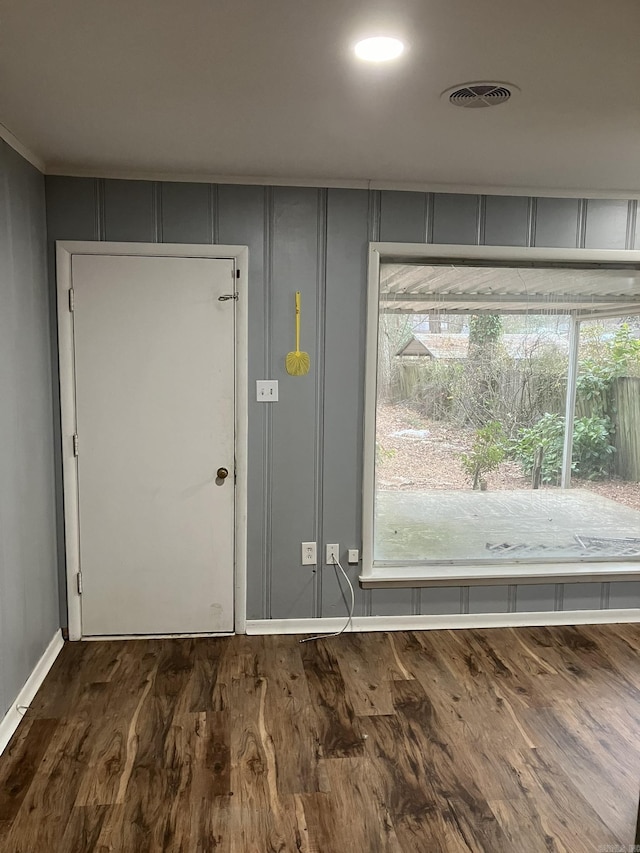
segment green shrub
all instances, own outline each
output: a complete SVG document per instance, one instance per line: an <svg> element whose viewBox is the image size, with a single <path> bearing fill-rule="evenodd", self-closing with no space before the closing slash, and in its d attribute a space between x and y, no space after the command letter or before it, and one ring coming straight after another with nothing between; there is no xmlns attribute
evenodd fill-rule
<svg viewBox="0 0 640 853"><path fill-rule="evenodd" d="M542 483L555 483L561 471L564 429L564 418L558 414L552 413L545 413L532 427L519 430L517 438L513 444L512 451L513 455L521 464L526 475L531 475L533 469L536 450L541 446L543 451L542 468Z"/></svg>
<svg viewBox="0 0 640 853"><path fill-rule="evenodd" d="M546 413L533 427L519 430L518 437L512 446L512 454L522 465L524 471L528 476L532 473L537 447L542 447L543 453L541 476L543 483L556 483L560 481L564 438L565 418L557 414ZM609 474L612 456L615 450L610 441L612 425L608 417L591 416L579 418L574 421L572 464L572 472L578 477L589 479L602 479Z"/></svg>
<svg viewBox="0 0 640 853"><path fill-rule="evenodd" d="M624 323L615 331L614 340L610 345L611 351L611 358L614 363L618 365L618 375L640 375L640 340L632 330L628 323Z"/></svg>
<svg viewBox="0 0 640 853"><path fill-rule="evenodd" d="M480 488L485 475L498 467L506 455L504 432L500 423L492 420L483 427L476 430L474 443L469 453L461 454L461 460L464 471L471 480L473 489L476 490Z"/></svg>
<svg viewBox="0 0 640 853"><path fill-rule="evenodd" d="M580 362L576 388L578 401L584 401L589 407L592 414L605 417L614 410L611 395L614 381L619 377L640 375L640 339L636 338L629 325L624 323L615 330L614 339L603 344L592 341L587 343L587 353Z"/></svg>
<svg viewBox="0 0 640 853"><path fill-rule="evenodd" d="M607 417L592 416L579 418L574 421L572 465L572 471L579 477L592 480L605 478L610 474L612 459L615 449L609 440L613 430L612 421Z"/></svg>

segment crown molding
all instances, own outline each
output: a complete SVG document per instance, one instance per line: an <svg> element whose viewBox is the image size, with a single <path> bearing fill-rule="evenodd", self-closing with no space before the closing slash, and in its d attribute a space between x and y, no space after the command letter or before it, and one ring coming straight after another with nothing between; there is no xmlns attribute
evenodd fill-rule
<svg viewBox="0 0 640 853"><path fill-rule="evenodd" d="M221 184L257 186L276 186L318 188L374 189L371 181L328 178L291 178L279 176L267 176L255 175L243 176L204 172L185 173L96 167L80 167L69 164L52 163L47 165L46 174L55 176L164 182Z"/></svg>
<svg viewBox="0 0 640 853"><path fill-rule="evenodd" d="M45 174L45 161L26 146L4 125L0 121L0 139L4 140L7 144L42 173Z"/></svg>
<svg viewBox="0 0 640 853"><path fill-rule="evenodd" d="M640 199L640 190L561 188L547 188L524 186L507 187L498 185L470 184L455 184L418 181L414 182L365 179L302 177L292 177L253 175L243 176L204 172L190 172L186 173L100 167L86 167L63 162L47 164L45 171L47 175L108 179L224 184L239 185L332 188L413 192L420 192L485 195L566 198L586 198L616 200L631 200Z"/></svg>

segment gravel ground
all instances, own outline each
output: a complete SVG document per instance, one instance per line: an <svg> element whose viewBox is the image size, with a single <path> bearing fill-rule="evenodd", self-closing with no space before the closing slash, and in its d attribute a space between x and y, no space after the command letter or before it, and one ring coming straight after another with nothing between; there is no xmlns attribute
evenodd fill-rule
<svg viewBox="0 0 640 853"><path fill-rule="evenodd" d="M473 442L474 431L426 419L409 406L380 404L377 412L378 482L384 490L453 489L471 488L462 468L459 455L469 450ZM615 477L605 481L595 482L574 479L572 487L590 490L640 512L640 484L625 482ZM507 460L495 471L487 476L489 490L514 489L530 489L530 480L522 474L520 466L515 461Z"/></svg>

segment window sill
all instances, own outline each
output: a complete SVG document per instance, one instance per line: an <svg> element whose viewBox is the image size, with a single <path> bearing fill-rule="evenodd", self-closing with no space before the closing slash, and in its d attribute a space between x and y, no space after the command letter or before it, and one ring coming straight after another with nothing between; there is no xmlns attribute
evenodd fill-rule
<svg viewBox="0 0 640 853"><path fill-rule="evenodd" d="M623 562L519 564L464 566L447 565L417 566L374 566L371 571L360 575L359 582L363 588L384 587L470 586L475 585L557 583L616 581L640 579L640 560Z"/></svg>

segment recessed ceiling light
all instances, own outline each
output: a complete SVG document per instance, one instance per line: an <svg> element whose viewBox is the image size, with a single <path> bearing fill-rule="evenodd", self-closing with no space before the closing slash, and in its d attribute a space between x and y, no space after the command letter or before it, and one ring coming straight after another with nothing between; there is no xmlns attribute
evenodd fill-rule
<svg viewBox="0 0 640 853"><path fill-rule="evenodd" d="M405 48L403 42L396 38L379 36L381 37L375 37L367 38L356 43L354 50L357 57L363 60L371 62L383 62L395 59L401 55Z"/></svg>

